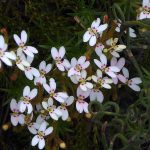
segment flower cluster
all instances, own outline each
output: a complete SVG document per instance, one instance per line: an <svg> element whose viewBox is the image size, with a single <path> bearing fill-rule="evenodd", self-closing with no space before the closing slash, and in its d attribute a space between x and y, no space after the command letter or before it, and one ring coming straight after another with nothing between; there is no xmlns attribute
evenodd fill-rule
<svg viewBox="0 0 150 150"><path fill-rule="evenodd" d="M125 59L120 52L125 51L126 47L123 43L119 43L119 38L112 36L105 40L102 40L104 32L107 32L108 28L108 24L102 24L100 18L98 18L92 22L91 27L87 30L83 36L83 42L89 42L89 46L91 46L92 51L95 52L95 57L89 61L85 55L79 57L78 59L74 57L70 60L67 59L65 55L66 51L64 46L62 46L58 49L54 47L51 48L51 57L54 63L48 63L43 60L39 65L38 69L31 66L34 58L34 55L38 53L37 49L31 46L26 46L27 40L27 33L24 31L21 32L21 36L14 34L14 40L18 46L15 51L7 52L7 45L5 41L3 36L0 36L0 68L3 61L6 65L11 66L14 64L22 71L23 71L28 80L34 80L34 85L39 88L34 88L31 90L30 86L25 86L23 90L23 94L19 100L12 99L10 104L11 114L11 121L13 126L17 126L19 124L23 126L27 126L29 132L34 135L31 142L32 146L38 145L38 149L43 149L45 145L45 137L53 132L53 127L49 125L60 119L64 121L68 120L70 116L70 109L67 107L75 104L76 110L80 113L89 113L89 105L90 101L97 101L101 104L105 99L105 95L103 91L111 90L113 84L115 85L120 84L124 84L128 86L135 91L140 91L140 86L138 85L142 82L139 77L129 78L129 72L125 65ZM63 86L56 84L56 80L50 73L54 72L54 70L58 71L66 80L68 82L72 83L71 86L76 87L72 90L77 94L73 95L70 91L70 89L62 88ZM131 28L129 28L129 33L130 37L136 37L135 31ZM120 32L121 21L118 22L114 32ZM95 68L91 66L94 64Z"/></svg>

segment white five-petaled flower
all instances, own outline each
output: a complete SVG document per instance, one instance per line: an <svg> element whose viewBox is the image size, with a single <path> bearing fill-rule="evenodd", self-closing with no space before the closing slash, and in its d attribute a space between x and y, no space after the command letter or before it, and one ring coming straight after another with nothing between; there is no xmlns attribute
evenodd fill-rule
<svg viewBox="0 0 150 150"><path fill-rule="evenodd" d="M53 129L53 127L48 127L47 129L48 123L44 121L45 122L42 122L39 128L35 134L36 134L33 138L31 142L31 145L34 146L38 144L38 148L41 149L43 149L45 146L45 141L44 137L52 133Z"/></svg>
<svg viewBox="0 0 150 150"><path fill-rule="evenodd" d="M6 52L8 46L5 42L4 38L1 34L0 37L0 69L2 64L1 65L1 61L5 63L6 65L11 66L12 66L12 64L11 60L15 60L16 58L16 57L15 53L11 52Z"/></svg>
<svg viewBox="0 0 150 150"><path fill-rule="evenodd" d="M43 84L44 89L48 92L50 97L55 99L56 100L61 103L63 103L66 98L68 98L68 96L66 92L57 92L56 94L55 90L56 92L56 83L54 79L52 78L51 77L49 81L49 85L47 84Z"/></svg>
<svg viewBox="0 0 150 150"><path fill-rule="evenodd" d="M62 114L60 110L55 107L57 106L53 105L53 99L51 98L50 97L46 103L46 101L42 102L42 105L45 110L47 110L51 118L55 120L59 120L58 119Z"/></svg>
<svg viewBox="0 0 150 150"><path fill-rule="evenodd" d="M68 119L69 115L67 108L67 106L69 106L73 103L74 99L74 97L73 96L69 96L65 101L65 102L61 104L62 105L58 107L58 110L60 110L62 114L61 117L63 121L64 119L64 121Z"/></svg>
<svg viewBox="0 0 150 150"><path fill-rule="evenodd" d="M117 62L117 58L116 57L112 57L111 62L111 66L115 66L121 70L122 70L123 66L124 68L125 63L125 59L124 58L120 58ZM112 78L114 84L117 84L119 79L122 83L125 83L126 82L126 78L119 72L120 73L116 73L116 77L114 78Z"/></svg>
<svg viewBox="0 0 150 150"><path fill-rule="evenodd" d="M138 17L136 18L139 20L145 19L148 18L150 19L150 0L143 0L142 6L142 10Z"/></svg>
<svg viewBox="0 0 150 150"><path fill-rule="evenodd" d="M65 67L69 68L70 66L70 64L67 59L63 59L64 56L66 51L65 50L65 49L62 45L59 49L58 51L55 47L52 47L51 52L52 57L55 61L56 65L60 71L65 71Z"/></svg>
<svg viewBox="0 0 150 150"><path fill-rule="evenodd" d="M47 66L45 61L42 61L39 66L40 76L35 78L34 80L34 84L41 84L42 85L46 83L46 79L45 75L50 72L51 68L52 70L52 65L51 64L47 64Z"/></svg>
<svg viewBox="0 0 150 150"><path fill-rule="evenodd" d="M76 108L79 113L86 112L84 113L88 113L89 112L88 107L88 103L83 99L85 99L89 96L90 92L89 91L83 92L79 87L77 90L77 95Z"/></svg>
<svg viewBox="0 0 150 150"><path fill-rule="evenodd" d="M26 66L27 67L30 67L30 64L31 63L27 62L25 55L22 53L20 54L17 52L16 64L19 69L23 71L25 71Z"/></svg>
<svg viewBox="0 0 150 150"><path fill-rule="evenodd" d="M103 50L106 54L108 52L115 57L118 57L116 58L120 57L119 52L124 51L122 50L126 48L126 46L124 45L120 45L122 44L117 45L118 39L119 38L113 38L115 39L112 38L108 40L107 39L106 43L109 47L110 48L106 48Z"/></svg>
<svg viewBox="0 0 150 150"><path fill-rule="evenodd" d="M94 59L95 64L97 65L102 72L104 72L111 77L114 78L116 77L116 74L115 73L120 71L120 69L115 66L111 66L107 67L107 59L105 55L103 54L101 54L100 57L100 61L96 59Z"/></svg>
<svg viewBox="0 0 150 150"><path fill-rule="evenodd" d="M122 71L124 76L126 77L126 83L129 87L135 91L137 91L137 92L141 90L138 84L142 83L141 79L138 77L134 77L136 78L129 79L129 72L127 68L123 67Z"/></svg>
<svg viewBox="0 0 150 150"><path fill-rule="evenodd" d="M30 87L28 86L26 86L23 91L23 97L21 98L20 105L20 110L19 108L20 112L24 112L26 109L27 107L27 113L30 114L33 110L32 104L29 102L36 97L37 93L37 89L35 89L35 88L30 91Z"/></svg>
<svg viewBox="0 0 150 150"><path fill-rule="evenodd" d="M24 71L26 76L29 80L33 80L33 77L39 77L40 75L39 71L35 68L30 66L29 67L25 67L25 70ZM26 62L27 61L31 66L32 60L33 62L33 57L27 56Z"/></svg>
<svg viewBox="0 0 150 150"><path fill-rule="evenodd" d="M111 79L107 77L102 77L102 73L101 70L97 70L96 74L98 75L94 76L96 75L92 75L92 77L93 81L97 83L100 87L101 88L102 87L107 89L111 89L111 88L110 84L113 83L112 79Z"/></svg>
<svg viewBox="0 0 150 150"><path fill-rule="evenodd" d="M31 57L34 57L34 54L38 53L37 49L31 46L26 46L27 39L27 35L26 31L23 30L21 33L21 39L18 35L14 34L14 39L17 44L19 47L17 50L20 54L21 53L23 52L27 55Z"/></svg>
<svg viewBox="0 0 150 150"><path fill-rule="evenodd" d="M17 103L15 99L12 99L10 104L10 108L13 113L11 113L11 124L12 122L13 126L17 126L19 124L17 123L24 124L24 118L25 116L19 112L19 103Z"/></svg>
<svg viewBox="0 0 150 150"><path fill-rule="evenodd" d="M100 18L97 18L97 20L93 21L90 28L88 28L88 32L87 30L83 36L83 42L88 42L89 40L89 45L92 46L94 46L96 44L97 38L99 38L102 34L105 29L106 31L106 29L108 25L109 24L105 24L101 25L101 21Z"/></svg>
<svg viewBox="0 0 150 150"><path fill-rule="evenodd" d="M72 58L71 61L71 67L68 72L68 76L71 77L73 75L81 75L81 71L86 69L90 64L90 62L88 61L86 61L86 57L85 56L81 56L78 60L76 58Z"/></svg>

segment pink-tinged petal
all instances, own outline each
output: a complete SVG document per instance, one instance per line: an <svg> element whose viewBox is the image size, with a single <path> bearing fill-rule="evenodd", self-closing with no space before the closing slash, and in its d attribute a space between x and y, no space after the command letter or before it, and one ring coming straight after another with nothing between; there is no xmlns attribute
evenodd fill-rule
<svg viewBox="0 0 150 150"><path fill-rule="evenodd" d="M99 60L95 59L94 58L94 63L100 68L102 68L102 64Z"/></svg>
<svg viewBox="0 0 150 150"><path fill-rule="evenodd" d="M71 80L74 84L78 84L78 79L77 81L76 75L72 75L70 78Z"/></svg>
<svg viewBox="0 0 150 150"><path fill-rule="evenodd" d="M56 83L54 79L52 78L51 77L49 81L50 87L51 89L55 90L56 88Z"/></svg>
<svg viewBox="0 0 150 150"><path fill-rule="evenodd" d="M28 51L33 52L31 53L37 54L38 52L38 51L35 47L31 46L27 46Z"/></svg>
<svg viewBox="0 0 150 150"><path fill-rule="evenodd" d="M26 47L24 47L23 50L25 54L31 57L34 57L34 54L31 52L33 51L31 51Z"/></svg>
<svg viewBox="0 0 150 150"><path fill-rule="evenodd" d="M142 83L142 82L141 78L137 77L131 79L129 80L132 80L133 83L138 84Z"/></svg>
<svg viewBox="0 0 150 150"><path fill-rule="evenodd" d="M63 66L67 69L69 69L71 66L70 62L66 59L64 59L63 62Z"/></svg>
<svg viewBox="0 0 150 150"><path fill-rule="evenodd" d="M50 93L51 89L49 85L47 84L43 84L44 89L49 93Z"/></svg>
<svg viewBox="0 0 150 150"><path fill-rule="evenodd" d="M25 112L27 106L25 106L27 105L23 103L25 102L20 102L20 109L19 107L20 112L23 112L21 113Z"/></svg>
<svg viewBox="0 0 150 150"><path fill-rule="evenodd" d="M127 68L123 67L122 71L124 76L128 79L129 77L129 72Z"/></svg>
<svg viewBox="0 0 150 150"><path fill-rule="evenodd" d="M125 64L125 58L120 58L117 63L116 66L117 67L121 70L124 66Z"/></svg>
<svg viewBox="0 0 150 150"><path fill-rule="evenodd" d="M135 84L130 84L132 85L128 85L129 87L135 91L139 92L141 90L139 86Z"/></svg>
<svg viewBox="0 0 150 150"><path fill-rule="evenodd" d="M88 68L88 67L90 64L89 60L88 62L87 60L86 62L82 64L82 69L84 69Z"/></svg>
<svg viewBox="0 0 150 150"><path fill-rule="evenodd" d="M77 65L77 60L74 56L71 60L71 66L74 67Z"/></svg>
<svg viewBox="0 0 150 150"><path fill-rule="evenodd" d="M65 48L63 47L65 46L61 46L59 49L59 55L62 59L63 58L66 52Z"/></svg>
<svg viewBox="0 0 150 150"><path fill-rule="evenodd" d="M66 109L62 111L62 120L64 121L68 119L69 115L68 110Z"/></svg>
<svg viewBox="0 0 150 150"><path fill-rule="evenodd" d="M11 122L13 126L17 126L18 124L18 116L15 116L11 115Z"/></svg>
<svg viewBox="0 0 150 150"><path fill-rule="evenodd" d="M101 21L100 18L97 18L97 20L94 20L91 25L92 28L96 28L100 25Z"/></svg>
<svg viewBox="0 0 150 150"><path fill-rule="evenodd" d="M75 72L74 68L71 68L68 72L68 77L69 77L76 74L76 70Z"/></svg>
<svg viewBox="0 0 150 150"><path fill-rule="evenodd" d="M68 94L65 92L59 92L56 94L60 97L64 98L64 99L68 98Z"/></svg>
<svg viewBox="0 0 150 150"><path fill-rule="evenodd" d="M1 34L0 37L0 49L3 49L4 47L5 41L3 36Z"/></svg>
<svg viewBox="0 0 150 150"><path fill-rule="evenodd" d="M40 126L39 131L43 131L44 132L45 131L48 124L45 120L43 123L42 121L42 124Z"/></svg>
<svg viewBox="0 0 150 150"><path fill-rule="evenodd" d="M73 96L69 96L65 102L66 107L67 106L70 106L73 102L74 101L74 97Z"/></svg>
<svg viewBox="0 0 150 150"><path fill-rule="evenodd" d="M47 64L46 68L45 69L47 75L48 71L49 73L52 68L52 64Z"/></svg>
<svg viewBox="0 0 150 150"><path fill-rule="evenodd" d="M55 109L54 111L55 113L58 117L62 116L62 112L58 109Z"/></svg>
<svg viewBox="0 0 150 150"><path fill-rule="evenodd" d="M12 62L4 55L5 56L1 57L0 58L6 65L11 66L12 66Z"/></svg>
<svg viewBox="0 0 150 150"><path fill-rule="evenodd" d="M96 43L97 39L95 35L91 36L91 37L89 41L89 45L91 46L94 46Z"/></svg>
<svg viewBox="0 0 150 150"><path fill-rule="evenodd" d="M37 145L39 142L40 138L38 138L38 135L36 135L32 138L31 145L33 146Z"/></svg>
<svg viewBox="0 0 150 150"><path fill-rule="evenodd" d="M102 85L102 86L107 89L111 89L111 86L109 84L105 83Z"/></svg>
<svg viewBox="0 0 150 150"><path fill-rule="evenodd" d="M118 67L114 66L110 66L109 69L114 72L119 72L120 70Z"/></svg>
<svg viewBox="0 0 150 150"><path fill-rule="evenodd" d="M53 131L53 127L50 127L46 129L44 133L45 135L46 136L52 133Z"/></svg>
<svg viewBox="0 0 150 150"><path fill-rule="evenodd" d="M24 114L20 114L18 118L18 120L21 125L25 124L25 118Z"/></svg>
<svg viewBox="0 0 150 150"><path fill-rule="evenodd" d="M24 97L29 95L30 93L30 87L29 86L25 86L23 91L23 95Z"/></svg>
<svg viewBox="0 0 150 150"><path fill-rule="evenodd" d="M111 52L111 53L114 57L119 58L120 57L119 53L118 53L115 51Z"/></svg>
<svg viewBox="0 0 150 150"><path fill-rule="evenodd" d="M48 106L52 106L53 104L53 100L50 96L50 98L48 98Z"/></svg>
<svg viewBox="0 0 150 150"><path fill-rule="evenodd" d="M62 62L61 64L56 63L56 65L60 71L65 71L65 69Z"/></svg>
<svg viewBox="0 0 150 150"><path fill-rule="evenodd" d="M101 103L103 102L104 98L104 96L102 92L100 91L98 92L96 92L97 100L98 101Z"/></svg>
<svg viewBox="0 0 150 150"><path fill-rule="evenodd" d="M31 114L32 110L33 112L33 108L30 102L29 104L28 102L27 106L27 110L28 108L27 113L30 114Z"/></svg>
<svg viewBox="0 0 150 150"><path fill-rule="evenodd" d="M41 70L45 71L46 67L46 62L44 61L42 61L39 66L39 70L40 70L43 71Z"/></svg>
<svg viewBox="0 0 150 150"><path fill-rule="evenodd" d="M22 42L18 35L14 34L14 36L13 36L15 41L19 47L20 44L22 44Z"/></svg>
<svg viewBox="0 0 150 150"><path fill-rule="evenodd" d="M43 100L42 105L45 110L47 110L48 106L48 103L44 101Z"/></svg>
<svg viewBox="0 0 150 150"><path fill-rule="evenodd" d="M82 78L84 78L85 79L87 75L87 74L86 70L82 70L81 73Z"/></svg>
<svg viewBox="0 0 150 150"><path fill-rule="evenodd" d="M35 89L31 90L30 94L28 95L30 99L30 100L36 97L37 95L37 91L38 93L37 89L33 88Z"/></svg>
<svg viewBox="0 0 150 150"><path fill-rule="evenodd" d="M80 84L78 88L81 88L82 91L87 91L87 88L85 84Z"/></svg>
<svg viewBox="0 0 150 150"><path fill-rule="evenodd" d="M37 131L35 127L34 128L34 123L33 125L32 123L28 125L28 131L29 129L30 133L35 134L37 134Z"/></svg>
<svg viewBox="0 0 150 150"><path fill-rule="evenodd" d="M51 113L49 113L52 119L57 120L58 120L58 116L53 112Z"/></svg>
<svg viewBox="0 0 150 150"><path fill-rule="evenodd" d="M16 60L16 55L14 53L10 52L5 52L5 56L10 59L15 60Z"/></svg>
<svg viewBox="0 0 150 150"><path fill-rule="evenodd" d="M81 88L77 88L77 96L81 96L80 95L84 96L84 99L88 97L89 96L91 91L90 90L84 91L81 90Z"/></svg>
<svg viewBox="0 0 150 150"><path fill-rule="evenodd" d="M59 54L56 48L54 47L51 48L51 52L52 58L55 60L58 56L59 58Z"/></svg>
<svg viewBox="0 0 150 150"><path fill-rule="evenodd" d="M148 0L143 0L142 3L143 8L145 6L149 6L150 5L150 1Z"/></svg>
<svg viewBox="0 0 150 150"><path fill-rule="evenodd" d="M63 98L58 96L54 96L54 97L58 102L63 103L64 103L64 99Z"/></svg>
<svg viewBox="0 0 150 150"><path fill-rule="evenodd" d="M100 57L101 63L107 65L107 59L105 55L103 53Z"/></svg>
<svg viewBox="0 0 150 150"><path fill-rule="evenodd" d="M84 102L83 107L85 113L88 113L89 112L88 107L88 103L86 102Z"/></svg>
<svg viewBox="0 0 150 150"><path fill-rule="evenodd" d="M98 32L98 33L102 33L103 31L107 29L108 25L109 24L105 24L101 25L97 28Z"/></svg>
<svg viewBox="0 0 150 150"><path fill-rule="evenodd" d="M32 73L35 77L39 77L40 75L39 70L35 69L37 68L32 67L31 71Z"/></svg>
<svg viewBox="0 0 150 150"><path fill-rule="evenodd" d="M94 88L93 87L93 84L89 82L86 82L86 87L90 89Z"/></svg>
<svg viewBox="0 0 150 150"><path fill-rule="evenodd" d="M117 77L116 78L112 78L113 82L115 85L118 84L118 77L117 79L118 75L117 74Z"/></svg>
<svg viewBox="0 0 150 150"><path fill-rule="evenodd" d="M25 69L25 73L26 77L30 80L33 80L33 76L31 72L26 70Z"/></svg>
<svg viewBox="0 0 150 150"><path fill-rule="evenodd" d="M45 142L44 138L42 139L40 139L39 142L38 147L39 149L43 149L45 146Z"/></svg>
<svg viewBox="0 0 150 150"><path fill-rule="evenodd" d="M104 45L100 43L98 43L95 48L96 55L97 54L100 58L101 53L102 55L102 50L104 49Z"/></svg>
<svg viewBox="0 0 150 150"><path fill-rule="evenodd" d="M82 56L78 59L77 64L81 64L81 65L86 61L86 57L84 56Z"/></svg>
<svg viewBox="0 0 150 150"><path fill-rule="evenodd" d="M10 108L13 113L15 111L13 110L18 110L18 105L15 99L12 99L10 104Z"/></svg>
<svg viewBox="0 0 150 150"><path fill-rule="evenodd" d="M77 100L76 104L76 108L79 113L82 113L84 108L83 109L83 104L78 102Z"/></svg>
<svg viewBox="0 0 150 150"><path fill-rule="evenodd" d="M27 63L28 61L30 65L32 63L34 58L29 56L27 56Z"/></svg>
<svg viewBox="0 0 150 150"><path fill-rule="evenodd" d="M115 72L109 71L104 73L108 74L110 77L115 78L116 78L116 74L114 73Z"/></svg>
<svg viewBox="0 0 150 150"><path fill-rule="evenodd" d="M123 83L126 83L127 81L127 80L123 75L119 74L118 76L117 74L118 79Z"/></svg>
<svg viewBox="0 0 150 150"><path fill-rule="evenodd" d="M37 119L36 120L37 123L40 124L44 121L45 117L45 115L40 115L42 114L38 115Z"/></svg>
<svg viewBox="0 0 150 150"><path fill-rule="evenodd" d="M27 35L26 31L23 30L21 33L21 41L24 42L24 45L27 41Z"/></svg>
<svg viewBox="0 0 150 150"><path fill-rule="evenodd" d="M24 67L29 67L30 65L27 61L23 60L22 61L22 65L26 66Z"/></svg>
<svg viewBox="0 0 150 150"><path fill-rule="evenodd" d="M89 40L91 37L91 35L89 31L86 31L84 35L83 36L83 42L85 42L89 41Z"/></svg>
<svg viewBox="0 0 150 150"><path fill-rule="evenodd" d="M96 100L97 94L95 93L97 92L93 90L95 89L93 89L90 94L90 100L92 101Z"/></svg>

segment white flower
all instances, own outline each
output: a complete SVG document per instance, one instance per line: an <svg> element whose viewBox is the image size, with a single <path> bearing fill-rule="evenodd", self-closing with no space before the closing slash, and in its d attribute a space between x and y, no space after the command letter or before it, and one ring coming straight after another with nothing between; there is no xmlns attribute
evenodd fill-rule
<svg viewBox="0 0 150 150"><path fill-rule="evenodd" d="M20 54L17 52L16 64L19 69L23 71L25 71L26 66L27 67L30 67L30 63L26 61L26 58L24 54L22 53Z"/></svg>
<svg viewBox="0 0 150 150"><path fill-rule="evenodd" d="M121 70L122 70L123 66L124 68L125 63L125 59L124 58L120 58L117 62L117 59L114 57L112 57L111 62L111 66L115 66ZM117 84L118 82L119 79L122 83L124 83L126 82L126 78L120 73L116 73L116 77L114 78L112 78L114 84Z"/></svg>
<svg viewBox="0 0 150 150"><path fill-rule="evenodd" d="M85 56L81 56L78 60L76 58L72 58L71 61L71 67L68 72L68 77L72 76L73 75L81 75L81 71L86 69L90 64L90 62L88 61L86 61L86 57Z"/></svg>
<svg viewBox="0 0 150 150"><path fill-rule="evenodd" d="M97 18L97 20L93 21L91 25L91 28L88 28L88 32L87 30L83 36L83 42L88 42L89 40L89 45L92 46L94 46L96 44L97 38L99 38L102 34L105 29L106 31L106 29L108 25L109 24L106 24L100 25L101 21L100 18Z"/></svg>
<svg viewBox="0 0 150 150"><path fill-rule="evenodd" d="M101 43L97 43L99 44L96 44L95 50L96 54L100 57L100 55L101 55L104 48L104 45Z"/></svg>
<svg viewBox="0 0 150 150"><path fill-rule="evenodd" d="M124 67L122 70L123 74L126 78L126 83L129 87L135 91L137 91L137 92L141 90L138 84L142 83L141 79L138 77L134 77L136 78L129 79L129 73L128 69Z"/></svg>
<svg viewBox="0 0 150 150"><path fill-rule="evenodd" d="M52 65L51 64L47 64L47 66L45 61L42 61L39 66L40 76L35 78L34 81L35 86L37 84L41 84L42 85L46 83L46 79L45 75L50 72L51 68L52 70Z"/></svg>
<svg viewBox="0 0 150 150"><path fill-rule="evenodd" d="M94 59L95 64L99 67L102 72L104 72L111 77L114 78L116 77L116 74L115 73L120 71L120 69L115 66L111 66L107 67L107 59L105 55L103 54L101 54L100 59L100 61L96 59Z"/></svg>
<svg viewBox="0 0 150 150"><path fill-rule="evenodd" d="M40 126L37 132L37 135L34 136L32 140L31 145L34 146L38 144L38 148L41 149L43 149L45 146L45 141L44 137L52 133L53 129L53 127L49 127L47 128L48 123L47 122L43 122Z"/></svg>
<svg viewBox="0 0 150 150"><path fill-rule="evenodd" d="M124 45L120 45L122 44L117 45L118 39L119 38L113 38L115 39L112 38L108 40L107 39L106 44L111 47L107 48L105 48L104 51L105 53L110 52L112 56L113 54L114 57L118 57L116 58L120 57L119 52L124 51L122 50L126 48L126 46Z"/></svg>
<svg viewBox="0 0 150 150"><path fill-rule="evenodd" d="M64 59L63 58L65 54L65 52L66 52L64 47L62 45L59 49L58 51L55 47L52 47L51 52L51 54L53 58L55 61L56 65L60 71L65 71L65 66L68 67L70 67L70 64L67 59L62 60Z"/></svg>
<svg viewBox="0 0 150 150"><path fill-rule="evenodd" d="M31 46L27 46L25 45L27 41L27 35L26 31L23 30L21 33L21 39L18 35L14 34L14 39L17 44L19 47L17 50L20 54L21 53L23 52L27 55L31 57L34 57L34 54L38 53L37 49Z"/></svg>
<svg viewBox="0 0 150 150"><path fill-rule="evenodd" d="M91 78L90 77L86 79L87 75L87 73L84 69L83 71L82 69L81 74L80 76L76 75L77 82L79 82L79 86L78 89L79 87L84 91L85 91L89 90L93 88L93 84L87 81L91 80Z"/></svg>
<svg viewBox="0 0 150 150"><path fill-rule="evenodd" d="M11 60L15 60L16 59L16 55L14 53L10 52L6 52L8 46L5 42L4 38L1 34L0 37L0 69L2 64L1 65L1 61L5 63L6 65L11 66L12 66L12 64Z"/></svg>
<svg viewBox="0 0 150 150"><path fill-rule="evenodd" d="M38 115L38 116L36 120L37 123L40 124L44 121L50 119L50 115L48 113L44 114L46 113L42 114Z"/></svg>
<svg viewBox="0 0 150 150"><path fill-rule="evenodd" d="M58 110L60 110L62 114L61 116L63 121L64 119L64 121L68 119L69 115L67 108L67 106L69 106L73 103L74 99L74 97L73 96L69 96L65 101L65 102L61 104L62 105L58 107Z"/></svg>
<svg viewBox="0 0 150 150"><path fill-rule="evenodd" d="M48 84L45 84L43 85L44 89L48 92L50 97L53 98L59 102L62 102L60 103L64 102L64 99L68 98L68 96L66 92L59 92L55 93L56 87L56 83L54 79L52 78L50 78L49 82L49 86Z"/></svg>
<svg viewBox="0 0 150 150"><path fill-rule="evenodd" d="M42 105L45 110L47 110L51 118L55 120L59 120L58 119L62 114L60 110L55 107L57 106L53 105L53 99L51 98L49 98L47 102L43 101L45 102L42 102Z"/></svg>
<svg viewBox="0 0 150 150"><path fill-rule="evenodd" d="M88 113L89 112L88 107L88 103L83 99L85 99L89 96L90 92L89 91L83 92L79 87L77 90L77 98L78 96L76 103L76 108L79 113L86 112L84 113Z"/></svg>
<svg viewBox="0 0 150 150"><path fill-rule="evenodd" d="M111 79L107 77L103 77L102 79L102 72L99 70L97 70L96 74L97 72L97 76L93 75L92 76L93 81L97 83L99 85L101 85L99 86L107 89L111 89L111 88L110 84L113 83L112 79Z"/></svg>
<svg viewBox="0 0 150 150"><path fill-rule="evenodd" d="M33 77L39 77L40 75L39 71L35 68L30 66L29 67L25 67L25 70L24 71L26 76L29 80L33 80ZM32 61L33 61L33 57L27 56L27 59L26 59L29 64L31 65Z"/></svg>
<svg viewBox="0 0 150 150"><path fill-rule="evenodd" d="M34 88L34 89L30 91L30 87L28 86L26 86L23 91L23 97L21 98L20 105L20 112L24 112L26 109L27 107L27 113L30 114L32 112L33 108L31 103L29 102L36 97L37 93L37 89Z"/></svg>
<svg viewBox="0 0 150 150"><path fill-rule="evenodd" d="M137 18L139 20L145 19L148 18L150 19L150 1L148 0L143 0L142 7L143 10L141 12Z"/></svg>
<svg viewBox="0 0 150 150"><path fill-rule="evenodd" d="M15 99L12 99L10 104L10 108L13 113L11 113L11 124L12 122L13 126L17 126L19 124L17 123L24 124L24 118L25 116L19 112L19 105L16 101Z"/></svg>
<svg viewBox="0 0 150 150"><path fill-rule="evenodd" d="M90 95L90 99L91 101L95 101L95 100L101 103L102 103L104 99L104 95L103 94L98 88L95 87L91 90Z"/></svg>

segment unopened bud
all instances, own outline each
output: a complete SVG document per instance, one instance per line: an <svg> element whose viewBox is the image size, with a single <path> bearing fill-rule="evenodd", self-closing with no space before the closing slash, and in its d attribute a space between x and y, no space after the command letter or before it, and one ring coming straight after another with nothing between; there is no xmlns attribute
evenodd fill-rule
<svg viewBox="0 0 150 150"><path fill-rule="evenodd" d="M71 120L71 118L69 116L67 120L69 123Z"/></svg>
<svg viewBox="0 0 150 150"><path fill-rule="evenodd" d="M65 149L66 147L66 143L65 142L61 142L59 145L61 149Z"/></svg>
<svg viewBox="0 0 150 150"><path fill-rule="evenodd" d="M85 114L86 118L90 118L89 119L92 117L91 113L87 113Z"/></svg>
<svg viewBox="0 0 150 150"><path fill-rule="evenodd" d="M2 128L5 132L6 131L9 129L9 125L8 124L4 124L3 126L2 124Z"/></svg>

